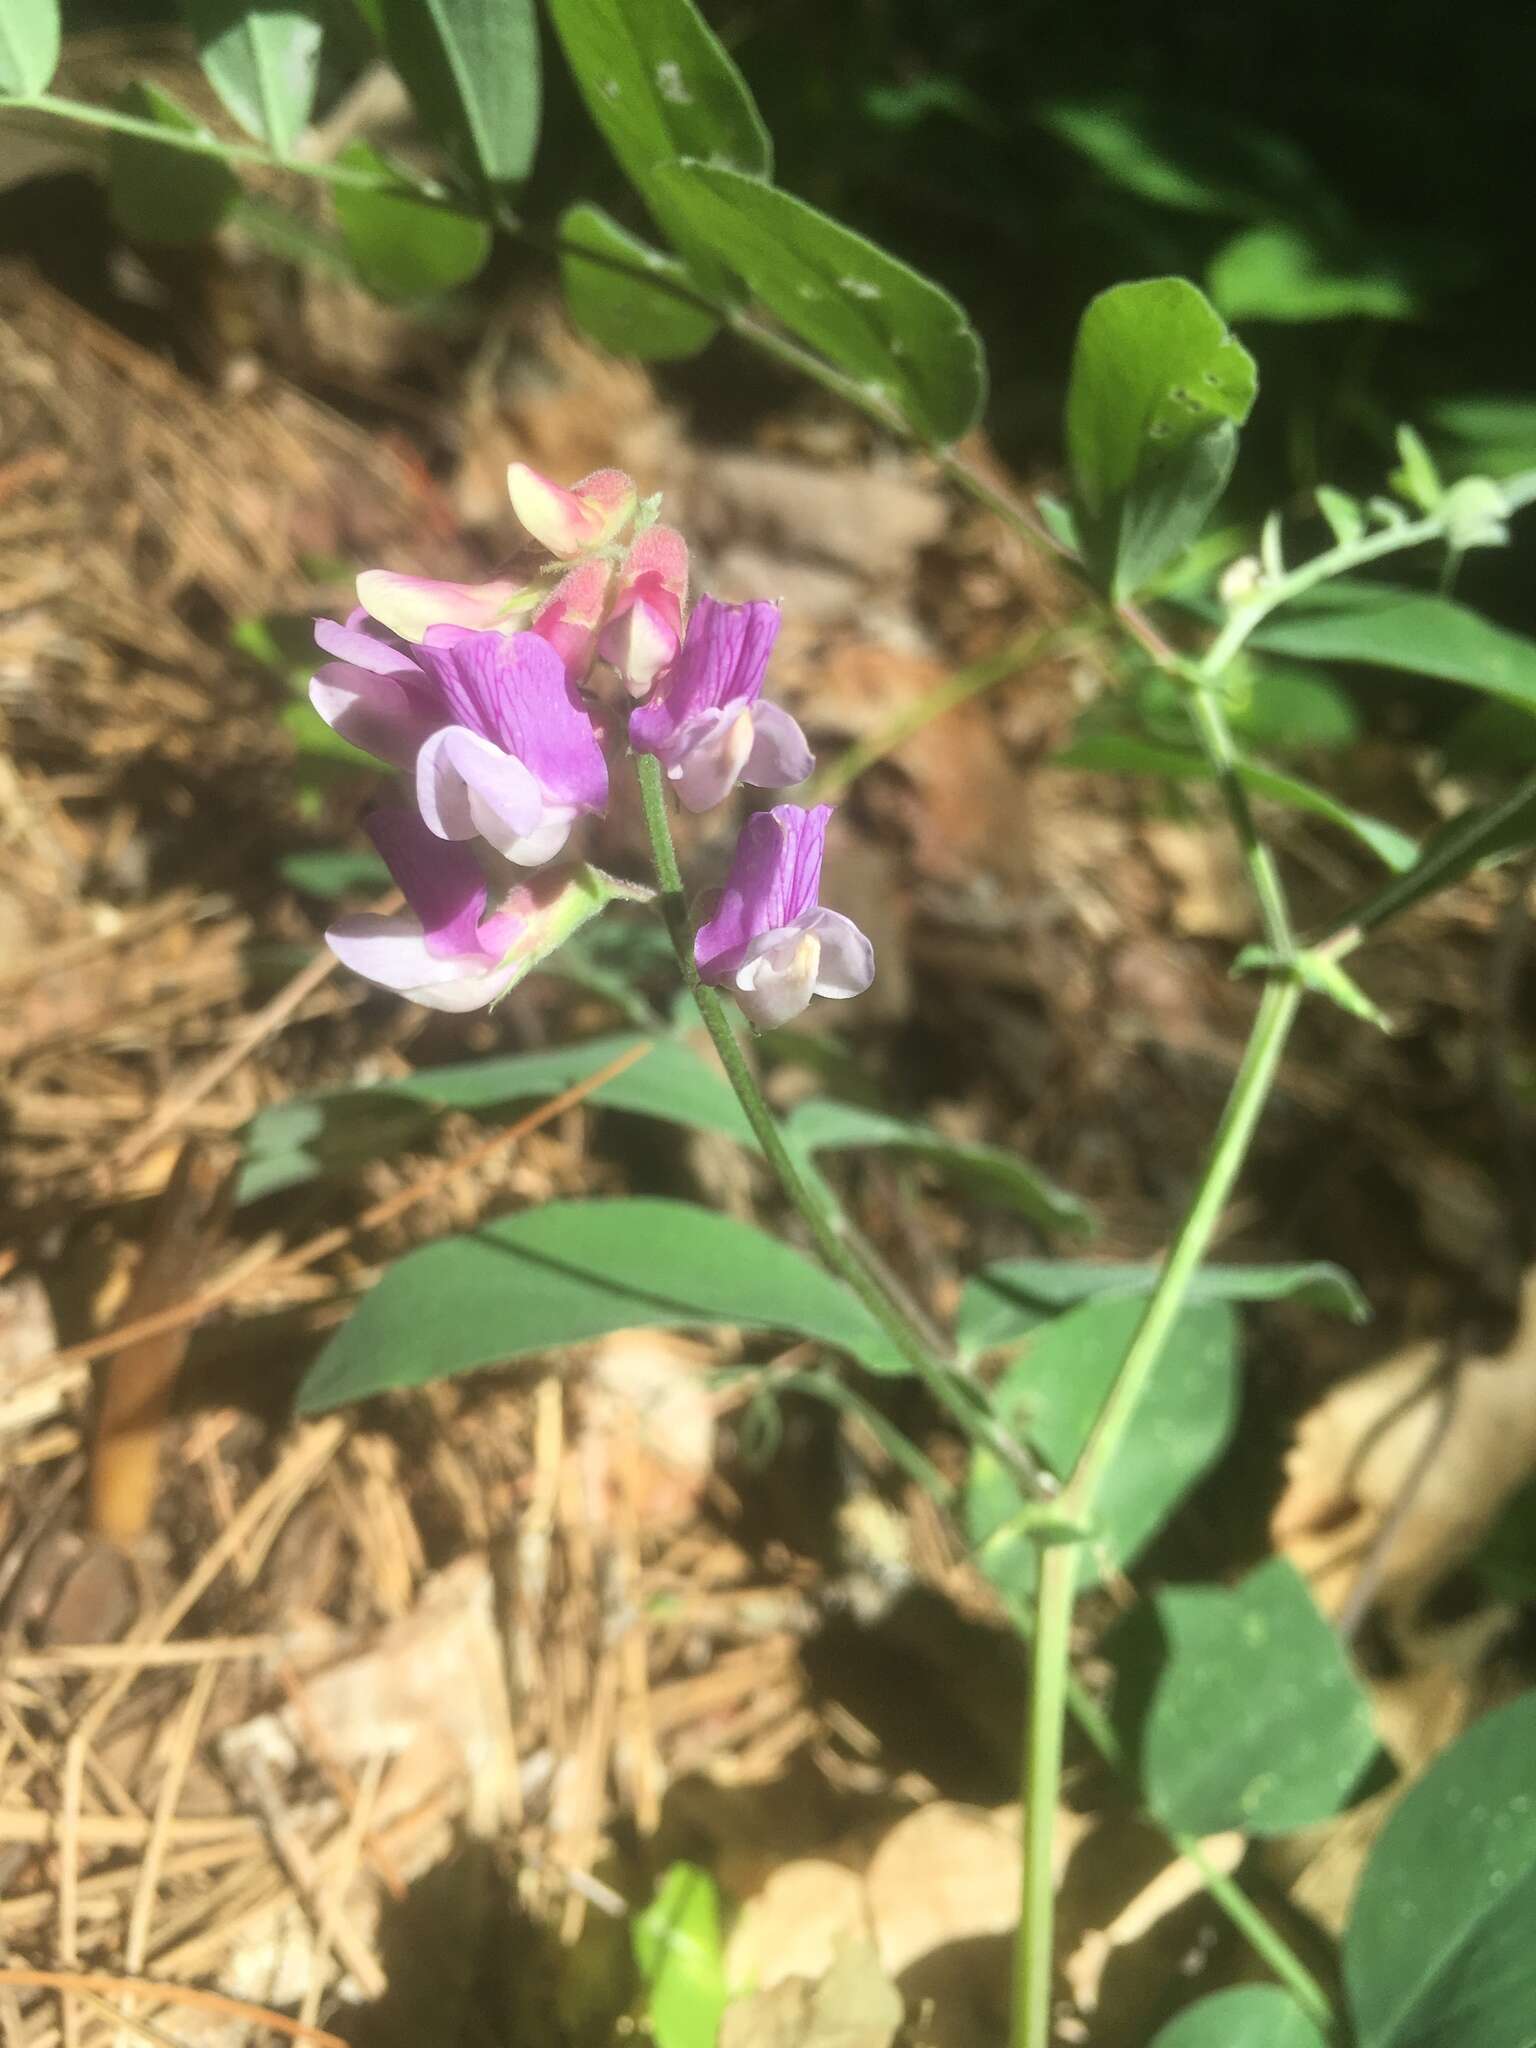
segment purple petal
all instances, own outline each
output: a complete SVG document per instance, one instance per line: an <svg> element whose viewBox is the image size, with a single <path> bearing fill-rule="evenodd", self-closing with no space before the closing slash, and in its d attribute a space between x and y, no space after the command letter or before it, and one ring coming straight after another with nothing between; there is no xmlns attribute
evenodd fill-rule
<svg viewBox="0 0 1536 2048"><path fill-rule="evenodd" d="M711 982L729 982L753 939L783 930L816 906L830 805L807 809L783 804L750 817L742 829L730 872L716 911L696 934L695 957L701 976Z"/></svg>
<svg viewBox="0 0 1536 2048"><path fill-rule="evenodd" d="M539 634L528 632L513 635L461 632L453 640L437 636L419 649L420 664L434 677L449 721L480 735L525 765L550 801L579 810L602 810L608 797L607 764L589 714L568 678L558 653Z"/></svg>
<svg viewBox="0 0 1536 2048"><path fill-rule="evenodd" d="M377 758L399 767L409 767L431 724L398 678L344 662L333 662L322 667L310 681L309 698L321 718L346 741Z"/></svg>
<svg viewBox="0 0 1536 2048"><path fill-rule="evenodd" d="M365 822L369 834L417 921L425 951L439 961L471 956L483 959L478 927L487 902L487 887L477 861L466 848L446 842L432 833L416 813L399 806L374 812Z"/></svg>
<svg viewBox="0 0 1536 2048"><path fill-rule="evenodd" d="M741 771L741 779L754 787L787 788L804 781L812 772L815 762L802 730L796 720L778 705L760 701L752 711L754 739L751 751Z"/></svg>
<svg viewBox="0 0 1536 2048"><path fill-rule="evenodd" d="M780 621L778 605L763 601L730 606L703 595L693 610L679 656L665 675L651 700L630 715L630 742L637 750L662 755L686 722L702 712L737 703L753 704L759 694Z"/></svg>
<svg viewBox="0 0 1536 2048"><path fill-rule="evenodd" d="M539 786L527 768L495 744L463 726L446 726L435 733L420 747L415 766L417 804L428 831L443 840L460 841L482 836L501 851L538 828L546 808Z"/></svg>

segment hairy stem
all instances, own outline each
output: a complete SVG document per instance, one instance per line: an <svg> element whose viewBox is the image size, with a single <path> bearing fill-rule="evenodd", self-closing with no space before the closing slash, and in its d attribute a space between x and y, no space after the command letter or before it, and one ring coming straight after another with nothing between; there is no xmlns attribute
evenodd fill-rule
<svg viewBox="0 0 1536 2048"><path fill-rule="evenodd" d="M764 1156L785 1196L798 1213L824 1263L850 1287L913 1372L968 1436L987 1443L1032 1492L1040 1489L1043 1475L992 1414L981 1392L934 1350L902 1306L857 1256L792 1157L737 1038L718 992L700 979L667 808L666 787L660 764L652 755L636 756L646 826L667 924L682 972L728 1079Z"/></svg>

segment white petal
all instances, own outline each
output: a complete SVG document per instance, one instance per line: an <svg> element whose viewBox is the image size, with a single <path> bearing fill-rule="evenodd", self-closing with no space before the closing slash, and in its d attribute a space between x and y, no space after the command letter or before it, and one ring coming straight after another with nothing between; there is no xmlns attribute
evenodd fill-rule
<svg viewBox="0 0 1536 2048"><path fill-rule="evenodd" d="M754 786L774 789L789 788L805 780L814 770L815 758L797 721L778 705L760 700L753 708L754 743L742 771L742 780Z"/></svg>
<svg viewBox="0 0 1536 2048"><path fill-rule="evenodd" d="M344 662L332 662L310 678L309 697L319 716L346 741L372 756L396 766L409 766L422 739L422 722L399 685L384 675Z"/></svg>
<svg viewBox="0 0 1536 2048"><path fill-rule="evenodd" d="M833 910L818 907L801 921L802 927L816 938L820 947L820 963L814 991L816 995L835 999L848 998L861 994L871 985L875 973L874 951L871 941L851 919Z"/></svg>
<svg viewBox="0 0 1536 2048"><path fill-rule="evenodd" d="M416 797L422 818L437 836L458 841L482 836L499 846L503 838L515 838L535 830L542 820L544 805L537 783L521 762L465 727L447 727L432 735L421 748L416 761ZM488 821L498 836L484 829Z"/></svg>
<svg viewBox="0 0 1536 2048"><path fill-rule="evenodd" d="M816 990L821 958L821 944L814 933L793 927L767 933L753 943L735 975L735 986L740 1007L753 1025L760 1030L777 1028L805 1010Z"/></svg>
<svg viewBox="0 0 1536 2048"><path fill-rule="evenodd" d="M487 1007L507 988L520 971L518 962L489 963L470 956L442 959L428 952L419 920L406 911L391 914L355 913L343 917L325 933L328 945L342 963L365 978L427 1007L455 1013Z"/></svg>
<svg viewBox="0 0 1536 2048"><path fill-rule="evenodd" d="M713 716L718 721L706 737L686 747L676 765L668 769L668 776L686 810L700 813L720 803L735 787L752 752L754 741L753 710L745 705L736 711L728 707Z"/></svg>

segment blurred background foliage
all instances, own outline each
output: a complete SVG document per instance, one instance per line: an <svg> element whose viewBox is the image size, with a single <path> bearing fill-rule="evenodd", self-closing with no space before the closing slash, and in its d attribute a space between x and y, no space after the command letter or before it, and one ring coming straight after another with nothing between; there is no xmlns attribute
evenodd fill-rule
<svg viewBox="0 0 1536 2048"><path fill-rule="evenodd" d="M1075 323L1092 293L1125 278L1175 272L1199 282L1260 358L1264 385L1225 515L1234 524L1272 507L1301 512L1319 481L1370 490L1389 464L1398 421L1417 425L1447 476L1507 473L1536 463L1536 387L1530 349L1536 281L1529 258L1529 80L1536 65L1536 11L1494 4L1448 16L1429 0L1346 9L1318 0L1265 10L1194 0L1159 10L1128 0L1075 9L1051 0L720 0L704 9L745 72L775 141L779 182L939 279L967 306L987 345L994 385L987 425L1002 454L1027 473L1059 465L1061 392ZM638 202L596 137L547 28L544 132L520 214L546 237L564 206L590 197L634 229L649 232ZM1531 625L1536 603L1518 555L1489 551L1471 563L1458 593L1517 626ZM367 7L329 0L321 112L368 59ZM764 382L740 377L737 346L722 339L700 361L660 372L677 389L708 388L715 421ZM70 30L158 30L177 19L172 0L79 0L65 11ZM505 243L476 289L494 294L549 257ZM92 236L55 238L44 263L75 268L74 289L100 270ZM26 236L37 209L15 191L0 198L0 237ZM99 196L79 179L59 205L100 208Z"/></svg>

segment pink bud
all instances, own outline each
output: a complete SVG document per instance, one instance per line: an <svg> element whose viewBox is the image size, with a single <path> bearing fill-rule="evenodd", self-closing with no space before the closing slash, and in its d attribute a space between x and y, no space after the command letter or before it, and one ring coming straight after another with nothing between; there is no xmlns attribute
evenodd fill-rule
<svg viewBox="0 0 1536 2048"><path fill-rule="evenodd" d="M644 698L658 677L677 658L682 632L682 611L688 583L688 552L683 537L668 527L655 526L636 536L620 572L619 590L598 651L613 666L632 695Z"/></svg>
<svg viewBox="0 0 1536 2048"><path fill-rule="evenodd" d="M598 628L603 618L613 571L611 565L603 560L580 563L563 577L533 619L530 627L556 650L572 683L584 684L597 650Z"/></svg>
<svg viewBox="0 0 1536 2048"><path fill-rule="evenodd" d="M593 472L570 489L562 488L523 463L512 463L507 472L508 488L514 514L530 535L559 559L570 559L613 540L634 512L639 498L632 478L612 468Z"/></svg>

